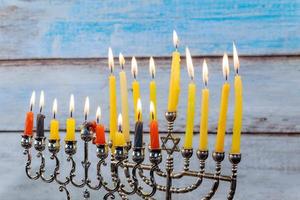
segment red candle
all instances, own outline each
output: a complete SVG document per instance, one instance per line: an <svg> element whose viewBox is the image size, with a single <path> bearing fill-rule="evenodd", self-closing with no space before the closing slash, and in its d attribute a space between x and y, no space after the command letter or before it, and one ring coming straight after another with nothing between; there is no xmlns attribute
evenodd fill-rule
<svg viewBox="0 0 300 200"><path fill-rule="evenodd" d="M30 112L27 112L26 116L25 125L24 131L24 135L28 136L32 136L33 135L33 131L34 117L34 113L32 111L28 111Z"/></svg>
<svg viewBox="0 0 300 200"><path fill-rule="evenodd" d="M159 140L159 136L158 123L154 118L155 114L154 116L155 110L154 105L152 101L150 103L151 122L150 123L150 148L153 149L159 149L160 147Z"/></svg>
<svg viewBox="0 0 300 200"><path fill-rule="evenodd" d="M96 134L96 138L95 141L94 141L96 145L104 145L106 143L105 138L105 129L103 125L99 124L97 124L95 130Z"/></svg>
<svg viewBox="0 0 300 200"><path fill-rule="evenodd" d="M159 149L160 147L159 141L159 137L158 124L156 120L152 120L150 124L150 145L151 149Z"/></svg>

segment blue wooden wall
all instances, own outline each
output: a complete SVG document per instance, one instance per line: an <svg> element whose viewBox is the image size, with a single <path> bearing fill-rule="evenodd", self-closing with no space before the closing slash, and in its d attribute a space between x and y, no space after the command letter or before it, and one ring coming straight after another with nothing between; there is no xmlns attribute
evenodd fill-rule
<svg viewBox="0 0 300 200"><path fill-rule="evenodd" d="M236 41L241 54L295 54L300 53L300 0L262 0L258 1L250 0L244 0L184 1L180 0L128 1L116 0L112 1L86 0L79 1L71 0L45 0L41 1L13 0L0 0L0 58L64 57L83 57L106 56L108 47L112 46L115 52L121 51L126 55L169 55L172 49L172 30L176 29L181 39L181 48L188 44L193 54L221 54L225 51L231 49L231 41Z"/></svg>

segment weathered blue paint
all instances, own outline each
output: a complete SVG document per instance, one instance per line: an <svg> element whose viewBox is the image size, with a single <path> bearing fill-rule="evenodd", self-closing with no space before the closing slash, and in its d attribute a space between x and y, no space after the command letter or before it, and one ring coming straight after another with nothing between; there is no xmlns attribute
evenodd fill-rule
<svg viewBox="0 0 300 200"><path fill-rule="evenodd" d="M181 48L188 44L193 54L221 54L225 51L231 49L231 42L236 40L241 54L291 54L300 53L300 0L280 0L270 1L266 0L256 1L244 0L236 1L232 0L198 1L128 1L115 0L110 2L90 0L80 1L66 1L60 0L42 1L0 0L0 58L60 57L83 57L106 56L108 47L112 46L115 52L121 51L128 55L169 55L172 50L172 30L176 29L181 39Z"/></svg>

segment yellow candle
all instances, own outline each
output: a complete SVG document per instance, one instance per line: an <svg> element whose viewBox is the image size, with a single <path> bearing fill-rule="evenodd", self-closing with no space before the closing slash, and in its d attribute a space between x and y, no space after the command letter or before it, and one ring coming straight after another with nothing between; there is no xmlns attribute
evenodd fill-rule
<svg viewBox="0 0 300 200"><path fill-rule="evenodd" d="M204 59L203 66L203 80L205 87L202 91L201 110L200 132L199 143L199 150L203 151L207 151L208 149L208 125L209 107L209 89L207 88L208 78L208 70L207 65L205 60Z"/></svg>
<svg viewBox="0 0 300 200"><path fill-rule="evenodd" d="M191 79L191 82L189 83L188 90L187 112L186 119L186 128L184 145L184 149L192 149L193 143L193 134L194 124L195 106L196 90L196 86L193 80L194 78L194 69L191 56L188 48L186 48L186 57L188 72Z"/></svg>
<svg viewBox="0 0 300 200"><path fill-rule="evenodd" d="M75 135L76 123L75 119L73 118L74 106L74 97L75 96L71 95L70 102L70 108L69 106L70 113L70 117L67 119L66 124L66 134L65 141L76 141Z"/></svg>
<svg viewBox="0 0 300 200"><path fill-rule="evenodd" d="M153 102L154 110L156 111L157 110L156 103L156 84L154 79L155 77L155 65L154 60L151 56L150 61L149 67L150 71L150 74L153 80L151 81L149 85L150 95L150 102ZM152 120L156 120L157 119L157 115L155 111L153 116L155 118ZM150 112L150 118L148 119L152 119L152 115Z"/></svg>
<svg viewBox="0 0 300 200"><path fill-rule="evenodd" d="M229 67L228 58L227 54L224 54L223 61L223 73L226 80L227 81L223 84L221 97L220 110L219 116L218 127L216 142L215 147L215 152L224 152L225 130L226 132L226 122L228 106L229 94L230 90L230 86L227 80L229 73Z"/></svg>
<svg viewBox="0 0 300 200"><path fill-rule="evenodd" d="M122 147L126 146L126 143L124 135L122 132L123 125L122 120L122 116L123 115L119 114L118 119L118 130L115 135L115 140L114 145L117 147Z"/></svg>
<svg viewBox="0 0 300 200"><path fill-rule="evenodd" d="M119 59L119 60L122 70L119 74L120 79L120 83L121 101L122 107L123 125L122 124L123 129L123 133L126 141L129 142L130 140L130 135L129 137L130 129L129 119L128 102L128 94L127 81L126 74L124 70L125 59L124 58L122 54L120 52Z"/></svg>
<svg viewBox="0 0 300 200"><path fill-rule="evenodd" d="M110 139L113 143L113 147L114 145L114 136L117 130L117 106L116 87L116 79L114 75L113 76L114 65L113 54L111 48L109 48L109 53L108 60L109 68L111 72L111 73L109 77L109 86L110 108Z"/></svg>
<svg viewBox="0 0 300 200"><path fill-rule="evenodd" d="M242 81L240 75L238 74L239 70L239 62L237 53L235 45L233 43L233 50L234 66L236 73L234 84L235 99L234 116L233 131L232 140L231 153L236 154L240 153L240 142L241 138L242 120L242 107L243 102L242 91Z"/></svg>
<svg viewBox="0 0 300 200"><path fill-rule="evenodd" d="M177 50L178 45L178 37L175 31L173 33L173 42L176 49L176 51L173 52L172 57L171 75L170 76L169 89L168 108L168 112L176 112L179 99L180 89L180 54Z"/></svg>
<svg viewBox="0 0 300 200"><path fill-rule="evenodd" d="M54 99L53 106L53 118L50 123L50 134L49 139L52 140L58 140L60 139L59 130L59 122L56 118L57 108L57 99Z"/></svg>
<svg viewBox="0 0 300 200"><path fill-rule="evenodd" d="M138 100L140 97L140 90L139 83L136 79L137 74L138 72L137 63L135 57L133 57L132 60L131 67L131 71L134 78L134 81L132 82L133 98L133 104L135 116L135 121L138 121L138 115L137 104ZM140 120L142 120L142 115L140 115Z"/></svg>

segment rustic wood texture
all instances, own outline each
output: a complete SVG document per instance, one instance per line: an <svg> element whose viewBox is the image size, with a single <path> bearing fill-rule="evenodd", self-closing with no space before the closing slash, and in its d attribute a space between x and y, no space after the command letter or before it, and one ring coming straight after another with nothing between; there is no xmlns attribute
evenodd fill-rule
<svg viewBox="0 0 300 200"><path fill-rule="evenodd" d="M72 92L75 96L75 116L80 124L83 119L84 96L90 96L91 109L89 119L94 119L97 105L101 105L103 114L102 121L108 128L108 78L109 70L105 59L87 61L83 60L53 61L45 60L21 62L1 62L0 71L0 95L0 113L4 113L1 117L0 130L23 130L25 113L29 106L29 101L32 90L36 90L38 101L40 89L45 91L46 104L45 108L46 116L46 127L48 127L51 116L52 103L54 98L58 98L58 118L61 122L61 129L65 126L64 121L68 114L69 97ZM243 133L300 133L300 118L298 117L300 112L298 87L300 74L300 58L276 57L278 58L244 58L240 59L244 88L244 102ZM224 81L221 70L221 58L208 59L209 73L209 88L211 92L209 122L209 130L215 133L218 119L221 86ZM157 71L156 79L157 83L158 118L161 122L160 130L165 131L164 115L167 105L170 64L170 58L162 59L156 59ZM148 67L148 59L138 59L139 73L137 79L141 85L141 96L144 115L144 122L148 124L149 100L149 85L150 77ZM185 62L183 58L181 71L182 75L181 94L179 105L178 118L175 129L181 132L185 130L185 125L187 90L189 80L185 66ZM201 77L202 58L193 59L195 68L195 79L197 86L197 102L195 124L195 132L199 131L200 117L200 93L203 86ZM132 77L130 73L130 59L126 59L127 61L125 68L127 73L129 92L129 106L131 126L133 131L133 111L131 85ZM232 131L234 97L234 91L232 86L230 97L227 132ZM233 68L231 63L230 83L233 84ZM120 95L117 95L119 113L120 111ZM115 74L117 78L120 67L116 66ZM39 110L36 105L35 111ZM147 131L149 127L145 126Z"/></svg>
<svg viewBox="0 0 300 200"><path fill-rule="evenodd" d="M8 0L0 0L0 58L63 57L86 57L107 56L107 47L111 46L117 51L121 51L128 55L167 55L172 49L172 30L176 29L181 39L181 48L187 45L198 55L207 54L221 54L226 50L231 49L231 42L236 40L241 54L300 54L300 38L298 33L300 28L299 13L300 2L291 0L279 0L271 2L267 0L256 1L244 0L236 1L232 0L202 1L187 1L183 2L179 0L173 1L124 1L120 0L108 1L96 1L92 0L78 1L73 0L67 1L60 0L42 1Z"/></svg>

